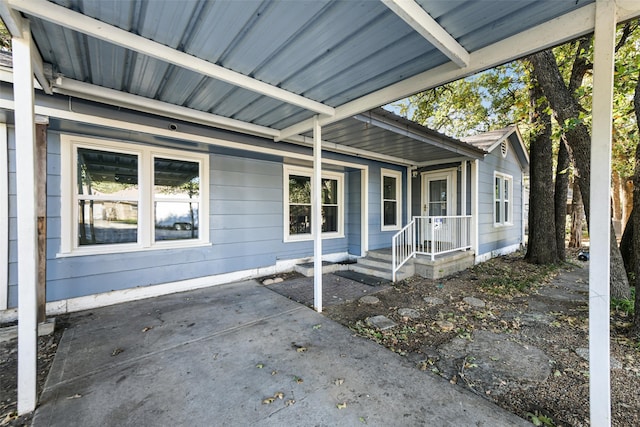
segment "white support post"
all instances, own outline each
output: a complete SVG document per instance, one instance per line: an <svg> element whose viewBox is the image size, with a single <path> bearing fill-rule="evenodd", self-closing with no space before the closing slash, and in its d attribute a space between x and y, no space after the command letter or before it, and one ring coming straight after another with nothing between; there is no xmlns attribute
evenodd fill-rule
<svg viewBox="0 0 640 427"><path fill-rule="evenodd" d="M461 210L460 215L467 215L467 167L468 161L461 161Z"/></svg>
<svg viewBox="0 0 640 427"><path fill-rule="evenodd" d="M314 238L314 307L318 312L322 312L322 214L321 210L322 198L322 146L321 129L317 114L314 118L313 131L313 138L314 142L313 151L313 171L312 194L312 227Z"/></svg>
<svg viewBox="0 0 640 427"><path fill-rule="evenodd" d="M614 0L597 0L595 16L593 84L593 118L591 150L590 203L590 244L591 260L589 270L589 360L590 382L590 424L596 426L611 426L610 365L610 289L610 203L612 116L614 56L616 25L616 6Z"/></svg>
<svg viewBox="0 0 640 427"><path fill-rule="evenodd" d="M21 37L12 37L13 55L16 149L17 230L19 238L17 247L18 257L18 399L17 404L18 414L25 414L34 410L37 402L36 390L37 346L37 289L38 261L35 168L35 129L34 94L30 28L28 22L24 22Z"/></svg>
<svg viewBox="0 0 640 427"><path fill-rule="evenodd" d="M411 222L412 214L411 209L412 211L412 167L407 165L406 170L406 196L405 207L406 205L405 217L406 221L405 224L409 224Z"/></svg>
<svg viewBox="0 0 640 427"><path fill-rule="evenodd" d="M9 210L8 203L9 191L8 184L9 180L8 173L8 139L6 123L0 123L0 219L0 311L8 309L8 271L9 223Z"/></svg>
<svg viewBox="0 0 640 427"><path fill-rule="evenodd" d="M478 183L479 179L479 160L472 160L470 174L471 172L471 214L472 218L471 229L471 245L477 261L479 254L479 236L478 232L479 228L479 187Z"/></svg>

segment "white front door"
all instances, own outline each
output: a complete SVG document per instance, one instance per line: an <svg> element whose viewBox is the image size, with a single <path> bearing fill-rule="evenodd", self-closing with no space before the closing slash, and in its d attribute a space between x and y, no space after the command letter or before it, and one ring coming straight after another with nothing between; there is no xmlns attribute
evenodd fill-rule
<svg viewBox="0 0 640 427"><path fill-rule="evenodd" d="M447 216L456 215L455 210L455 187L456 169L447 169L449 170L423 173L422 178L422 216Z"/></svg>

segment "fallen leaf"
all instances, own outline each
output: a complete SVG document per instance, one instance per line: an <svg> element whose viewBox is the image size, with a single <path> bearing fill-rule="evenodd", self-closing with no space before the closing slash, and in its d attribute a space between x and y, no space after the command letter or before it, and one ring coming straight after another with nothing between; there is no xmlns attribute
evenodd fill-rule
<svg viewBox="0 0 640 427"><path fill-rule="evenodd" d="M347 407L347 403L345 402L341 402L343 403L339 403L335 406L339 409L345 409Z"/></svg>
<svg viewBox="0 0 640 427"><path fill-rule="evenodd" d="M290 406L296 403L297 402L293 399L290 399L285 402L285 406Z"/></svg>
<svg viewBox="0 0 640 427"><path fill-rule="evenodd" d="M257 365L256 363L256 368L260 369L264 368L264 364L260 363L258 363Z"/></svg>
<svg viewBox="0 0 640 427"><path fill-rule="evenodd" d="M275 398L273 397L267 397L269 398L265 398L262 402L262 404L270 404L274 402L275 400Z"/></svg>
<svg viewBox="0 0 640 427"><path fill-rule="evenodd" d="M148 327L144 327L142 330L143 333L148 331L152 329L154 327L152 327L146 326Z"/></svg>
<svg viewBox="0 0 640 427"><path fill-rule="evenodd" d="M334 384L338 386L342 385L344 383L344 379L343 378L339 378L334 380Z"/></svg>
<svg viewBox="0 0 640 427"><path fill-rule="evenodd" d="M282 400L284 397L284 393L282 392L277 392L274 394L274 398L276 398Z"/></svg>
<svg viewBox="0 0 640 427"><path fill-rule="evenodd" d="M72 396L67 397L68 400L80 398L82 397L82 395L77 393L78 394L76 394Z"/></svg>
<svg viewBox="0 0 640 427"><path fill-rule="evenodd" d="M319 329L323 326L320 324L316 324L318 325L314 325L313 328L315 330Z"/></svg>
<svg viewBox="0 0 640 427"><path fill-rule="evenodd" d="M273 376L277 375L278 372L275 370L271 372L272 377Z"/></svg>
<svg viewBox="0 0 640 427"><path fill-rule="evenodd" d="M116 356L124 351L124 349L117 347L119 348L115 348L112 352L111 356Z"/></svg>
<svg viewBox="0 0 640 427"><path fill-rule="evenodd" d="M297 376L293 376L295 377L293 378L295 382L299 384L303 383L303 379Z"/></svg>

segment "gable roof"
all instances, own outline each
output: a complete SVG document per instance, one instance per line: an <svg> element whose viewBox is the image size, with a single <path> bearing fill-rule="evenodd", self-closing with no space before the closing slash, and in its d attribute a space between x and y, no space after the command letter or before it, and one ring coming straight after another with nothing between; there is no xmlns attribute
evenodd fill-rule
<svg viewBox="0 0 640 427"><path fill-rule="evenodd" d="M515 152L523 171L528 172L529 162L529 158L528 151L525 145L517 125L513 124L504 128L486 132L460 139L469 144L487 152L491 152L498 147L505 141L508 141Z"/></svg>

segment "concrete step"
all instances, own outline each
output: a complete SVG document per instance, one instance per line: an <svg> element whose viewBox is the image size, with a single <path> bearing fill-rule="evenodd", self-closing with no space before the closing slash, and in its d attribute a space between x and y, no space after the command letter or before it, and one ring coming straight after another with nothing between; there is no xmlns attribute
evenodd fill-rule
<svg viewBox="0 0 640 427"><path fill-rule="evenodd" d="M332 263L334 262L323 261L322 272L324 274L331 273L342 270L348 270L348 264ZM294 266L294 271L298 272L306 277L313 277L314 273L314 265L313 261L308 263L298 264Z"/></svg>
<svg viewBox="0 0 640 427"><path fill-rule="evenodd" d="M349 270L364 274L373 276L383 278L387 280L392 280L392 274L390 266L386 268L382 268L373 266L362 265L359 261L358 263L349 265ZM414 275L413 265L409 266L403 266L396 274L396 280L403 280Z"/></svg>
<svg viewBox="0 0 640 427"><path fill-rule="evenodd" d="M369 257L382 260L386 260L390 263L388 264L391 265L392 259L392 252L391 248L384 248L386 249L370 250L367 253L367 257Z"/></svg>
<svg viewBox="0 0 640 427"><path fill-rule="evenodd" d="M366 257L360 258L357 261L357 263L364 266L373 267L384 269L391 269L392 265L392 261L367 255Z"/></svg>

